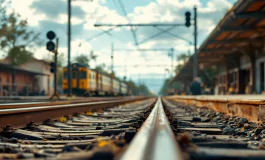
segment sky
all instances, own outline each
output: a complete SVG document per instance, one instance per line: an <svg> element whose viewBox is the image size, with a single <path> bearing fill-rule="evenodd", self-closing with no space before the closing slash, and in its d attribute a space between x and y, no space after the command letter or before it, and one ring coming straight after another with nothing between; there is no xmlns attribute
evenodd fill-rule
<svg viewBox="0 0 265 160"><path fill-rule="evenodd" d="M92 0L72 0L72 31L71 54L71 59L80 54L89 54L92 49L98 57L96 62L91 62L92 69L96 65L105 64L108 71L110 71L111 59L111 47L113 43L114 65L114 69L118 77L126 76L129 79L133 80L137 83L145 83L152 92L158 93L165 79L175 74L166 72L166 69L171 70L172 57L168 57L169 49L174 48L173 66L181 62L176 60L178 55L184 53L193 52L193 47L187 41L193 41L193 27L188 27L181 26L171 29L169 33L162 34L152 39L148 40L149 38L170 27L134 27L136 38L140 45L136 45L131 28L127 27L118 28L113 28L109 34L101 34L101 36L95 36L112 28L110 27L94 27L94 24L123 24L132 23L130 24L142 23L146 24L151 23L170 23L185 24L185 12L190 11L193 18L193 7L196 5L198 9L198 41L200 46L227 11L232 7L236 0ZM29 27L37 33L41 33L40 38L44 40L42 46L38 46L30 49L36 58L42 59L43 57L52 56L46 49L45 45L47 41L46 34L50 30L54 31L59 39L59 52L64 54L65 58L67 57L67 0L11 0L11 8L22 16L28 20ZM158 51L140 52L136 50L139 49L167 49L164 51ZM119 49L130 49L133 51L117 50ZM176 37L183 37L186 41Z"/></svg>

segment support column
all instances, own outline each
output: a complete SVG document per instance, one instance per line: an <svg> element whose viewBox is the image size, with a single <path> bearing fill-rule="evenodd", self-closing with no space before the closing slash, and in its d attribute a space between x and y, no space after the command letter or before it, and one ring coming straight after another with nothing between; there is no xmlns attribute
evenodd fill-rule
<svg viewBox="0 0 265 160"><path fill-rule="evenodd" d="M236 94L242 93L242 91L244 89L240 89L244 87L240 85L244 85L240 82L241 71L240 73L240 55L242 54L238 53L233 53L235 54L230 55L225 58L226 60L226 75L227 79L226 77L227 83L226 88L227 92L230 86L229 77L229 70L232 69L238 69L238 71L236 73L236 82L235 86L236 85L234 89L236 90Z"/></svg>
<svg viewBox="0 0 265 160"><path fill-rule="evenodd" d="M251 65L251 81L252 83L251 88L251 92L252 94L256 93L256 55L258 51L258 50L251 46L249 46L249 49L247 53L246 51L246 55L249 57Z"/></svg>
<svg viewBox="0 0 265 160"><path fill-rule="evenodd" d="M255 55L256 52L255 50L255 53L250 54L249 56L251 64L251 70L252 84L252 88L251 86L252 90L252 94L255 93L256 93L256 53Z"/></svg>

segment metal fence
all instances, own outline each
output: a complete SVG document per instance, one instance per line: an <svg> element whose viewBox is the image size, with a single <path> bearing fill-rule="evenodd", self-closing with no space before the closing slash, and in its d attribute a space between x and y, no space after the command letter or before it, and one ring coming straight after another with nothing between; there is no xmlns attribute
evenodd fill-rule
<svg viewBox="0 0 265 160"><path fill-rule="evenodd" d="M6 83L0 83L0 96L29 96L33 91L32 84L20 84L14 83L16 84Z"/></svg>

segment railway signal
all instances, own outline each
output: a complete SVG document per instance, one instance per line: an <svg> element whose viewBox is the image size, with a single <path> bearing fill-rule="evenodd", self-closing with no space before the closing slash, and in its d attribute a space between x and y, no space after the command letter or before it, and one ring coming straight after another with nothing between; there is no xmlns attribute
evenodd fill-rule
<svg viewBox="0 0 265 160"><path fill-rule="evenodd" d="M190 19L191 13L190 12L186 12L185 15L186 20L185 25L186 27L190 27L191 24L190 20L192 19Z"/></svg>
<svg viewBox="0 0 265 160"><path fill-rule="evenodd" d="M194 28L194 49L193 64L193 76L194 78L198 76L198 62L197 47L197 8L195 5L194 10L194 20L193 18L194 22L193 24ZM190 19L191 14L188 10L185 14L185 18L186 20L185 25L186 27L190 27L191 23L191 17Z"/></svg>
<svg viewBox="0 0 265 160"><path fill-rule="evenodd" d="M51 69L50 67L50 72L53 73L54 73L54 93L50 99L51 99L55 96L58 98L56 99L60 99L58 94L57 91L57 62L58 50L59 40L60 39L56 38L56 44L51 40L55 39L56 35L53 31L51 31L47 32L47 35L46 35L49 40L46 45L47 50L49 50L49 51L54 53L55 54L54 57L54 62L51 62L50 65Z"/></svg>
<svg viewBox="0 0 265 160"><path fill-rule="evenodd" d="M55 62L51 62L50 65L51 68L50 71L52 73L56 72L56 66Z"/></svg>
<svg viewBox="0 0 265 160"><path fill-rule="evenodd" d="M47 35L46 35L49 40L46 45L47 50L52 51L54 51L56 47L54 42L52 41L56 36L54 32L52 31L47 32Z"/></svg>

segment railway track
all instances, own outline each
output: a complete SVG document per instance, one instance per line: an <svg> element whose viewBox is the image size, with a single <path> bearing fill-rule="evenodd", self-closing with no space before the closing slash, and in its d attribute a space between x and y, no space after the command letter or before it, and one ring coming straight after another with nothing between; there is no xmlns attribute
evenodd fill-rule
<svg viewBox="0 0 265 160"><path fill-rule="evenodd" d="M61 104L73 104L85 102L93 102L100 101L115 100L119 100L123 98L117 97L103 97L101 98L95 98L77 99L69 100L65 99L57 100L50 100L32 101L11 101L3 103L0 102L0 109L15 108L31 107L42 106L63 105ZM123 99L127 99L129 98L125 98Z"/></svg>
<svg viewBox="0 0 265 160"><path fill-rule="evenodd" d="M171 100L164 100L165 110L169 119L179 145L183 153L185 153L184 157L193 160L218 159L238 159L242 160L265 159L265 126L261 123L249 122L247 118L230 115L204 107L196 107L193 105L187 105L187 103L182 103Z"/></svg>
<svg viewBox="0 0 265 160"><path fill-rule="evenodd" d="M0 153L0 159L3 158L11 159L24 158L28 159L32 158L65 159L83 159L94 158L99 159L103 157L106 159L111 159L116 155L120 153L123 147L128 143L151 111L151 109L155 101L154 99L141 100L137 99L126 100L98 102L81 103L75 104L75 110L76 108L85 106L87 112L76 112L76 114L64 116L56 120L48 119L41 123L36 123L32 122L28 123L22 127L14 128L10 125L6 125L1 132ZM41 107L34 107L32 108L27 108L26 114L28 114L30 109L38 109ZM12 115L11 109L6 109L7 113ZM64 109L71 106L61 105L60 107ZM45 106L43 109L51 108L51 106ZM43 111L38 110L41 115ZM17 110L12 111L17 113ZM18 110L22 110L20 107Z"/></svg>
<svg viewBox="0 0 265 160"><path fill-rule="evenodd" d="M160 99L145 98L117 102L113 101L112 105L106 106L112 102L90 102L90 107L89 104L72 107L63 105L59 106L65 110L68 108L74 108L71 116L67 115L57 119L49 119L41 123L24 123L24 126L20 127L5 126L1 132L0 143L0 158L9 158L14 159L19 158L34 159L38 158L59 159L119 159L123 160L132 159L150 160L157 159L177 160L225 159L265 159L265 126L260 123L250 122L247 118L230 115L211 110L205 107L198 107L168 98Z"/></svg>

